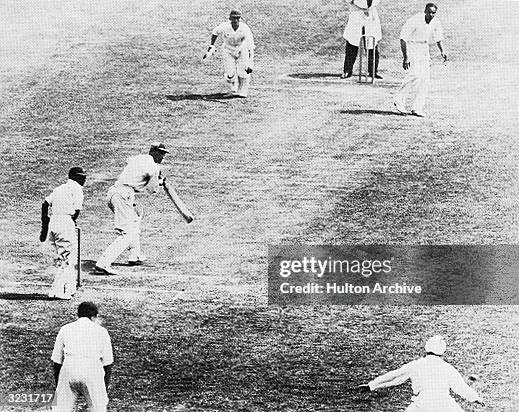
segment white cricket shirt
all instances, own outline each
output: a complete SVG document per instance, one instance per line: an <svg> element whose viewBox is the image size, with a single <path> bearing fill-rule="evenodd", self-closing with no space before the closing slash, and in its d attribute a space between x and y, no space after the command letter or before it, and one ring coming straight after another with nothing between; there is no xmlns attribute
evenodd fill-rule
<svg viewBox="0 0 519 412"><path fill-rule="evenodd" d="M52 361L62 365L65 359L70 358L81 360L99 361L104 367L113 363L113 357L111 341L108 333L106 329L86 317L82 317L77 320L61 327L57 336L51 358Z"/></svg>
<svg viewBox="0 0 519 412"><path fill-rule="evenodd" d="M230 53L236 57L243 51L253 50L255 47L252 33L249 27L241 21L237 30L233 29L230 20L219 25L213 30L212 35L222 37L223 41L223 49Z"/></svg>
<svg viewBox="0 0 519 412"><path fill-rule="evenodd" d="M66 183L61 185L54 189L52 193L45 199L52 207L52 216L65 215L74 215L75 211L82 209L83 199L84 198L82 185L73 180L69 179Z"/></svg>
<svg viewBox="0 0 519 412"><path fill-rule="evenodd" d="M132 187L136 192L140 192L147 188L151 193L156 192L159 186L159 178L160 168L158 164L154 162L153 157L147 153L142 155L138 155L128 158L127 163L115 184L116 185L126 185Z"/></svg>

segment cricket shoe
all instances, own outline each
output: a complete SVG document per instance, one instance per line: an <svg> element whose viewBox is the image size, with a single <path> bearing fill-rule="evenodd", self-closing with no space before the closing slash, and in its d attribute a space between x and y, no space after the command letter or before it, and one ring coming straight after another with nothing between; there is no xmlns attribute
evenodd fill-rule
<svg viewBox="0 0 519 412"><path fill-rule="evenodd" d="M350 78L352 77L352 73L343 73L340 77L341 79L345 79Z"/></svg>
<svg viewBox="0 0 519 412"><path fill-rule="evenodd" d="M109 275L120 275L120 273L111 266L107 266L96 264L95 266L95 270L98 274Z"/></svg>

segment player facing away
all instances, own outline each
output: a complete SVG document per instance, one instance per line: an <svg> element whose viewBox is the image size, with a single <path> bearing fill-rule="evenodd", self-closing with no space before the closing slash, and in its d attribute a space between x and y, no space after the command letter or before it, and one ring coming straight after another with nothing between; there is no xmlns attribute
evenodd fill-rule
<svg viewBox="0 0 519 412"><path fill-rule="evenodd" d="M135 194L146 190L150 193L155 193L164 180L161 175L159 166L168 152L163 143L153 143L148 154L135 155L129 158L126 166L113 186L109 188L107 195L108 206L114 214L114 227L118 237L104 252L97 262L95 268L97 272L112 275L119 274L111 265L125 250L129 250L128 264L133 265L140 265L146 259L141 250L140 239L140 226L142 218L142 210L136 206Z"/></svg>
<svg viewBox="0 0 519 412"><path fill-rule="evenodd" d="M237 10L232 10L229 17L229 21L219 25L213 30L208 50L203 58L205 59L211 56L215 50L215 43L218 37L222 37L223 41L222 49L224 68L224 77L230 86L231 94L244 98L248 95L251 74L253 70L254 50L255 47L252 33L250 29L244 22L240 21L242 13Z"/></svg>
<svg viewBox="0 0 519 412"><path fill-rule="evenodd" d="M440 21L435 17L437 10L437 6L433 3L427 3L424 13L418 13L407 20L401 30L400 37L400 41L403 58L403 68L406 72L405 77L394 99L394 104L398 112L407 114L406 99L411 98L411 114L420 117L425 117L424 108L430 85L430 61L429 42L432 41L436 42L444 61L447 61L447 56L443 49L442 41L443 39L443 30Z"/></svg>
<svg viewBox="0 0 519 412"><path fill-rule="evenodd" d="M72 167L68 174L68 181L54 189L52 193L45 199L42 205L41 216L42 225L40 235L40 241L44 242L48 238L56 252L55 263L55 277L48 295L51 298L70 300L76 291L76 282L74 266L71 262L70 256L76 235L75 231L76 221L83 206L83 189L86 179L86 174L81 167ZM52 213L49 218L49 207Z"/></svg>
<svg viewBox="0 0 519 412"><path fill-rule="evenodd" d="M106 412L108 401L107 390L111 375L111 370L114 359L110 337L106 329L99 324L97 306L91 302L82 302L78 307L78 320L61 327L56 338L51 358L53 365L56 388L52 412L70 412L74 410L78 395L83 395L87 402L91 412Z"/></svg>
<svg viewBox="0 0 519 412"><path fill-rule="evenodd" d="M451 365L441 358L446 349L446 342L442 336L437 335L430 338L425 345L425 357L410 362L397 369L380 376L366 384L358 386L360 390L371 391L381 388L399 385L410 379L412 384L413 395L411 404L406 408L405 412L464 412L450 395L450 390L471 402L483 404L477 392L466 384L459 372Z"/></svg>

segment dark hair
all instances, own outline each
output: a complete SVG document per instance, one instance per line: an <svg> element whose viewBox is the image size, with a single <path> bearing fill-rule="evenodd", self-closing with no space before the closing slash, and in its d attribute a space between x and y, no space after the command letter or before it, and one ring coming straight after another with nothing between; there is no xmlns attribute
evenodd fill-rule
<svg viewBox="0 0 519 412"><path fill-rule="evenodd" d="M82 302L78 307L78 316L79 318L84 317L92 318L98 315L98 309L96 305L92 302Z"/></svg>
<svg viewBox="0 0 519 412"><path fill-rule="evenodd" d="M438 10L438 6L434 3L430 2L432 3L427 3L425 7L425 9L432 7L433 7L437 10Z"/></svg>

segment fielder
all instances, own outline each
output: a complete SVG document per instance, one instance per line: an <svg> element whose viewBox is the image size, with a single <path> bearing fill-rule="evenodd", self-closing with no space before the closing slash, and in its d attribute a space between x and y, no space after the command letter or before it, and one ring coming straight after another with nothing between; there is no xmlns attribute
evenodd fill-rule
<svg viewBox="0 0 519 412"><path fill-rule="evenodd" d="M53 363L56 386L54 401L53 412L73 412L79 394L84 396L92 412L106 412L108 401L107 389L110 381L113 358L111 341L107 330L98 324L98 308L93 302L82 302L78 308L78 319L74 322L65 325L59 330L51 357Z"/></svg>
<svg viewBox="0 0 519 412"><path fill-rule="evenodd" d="M450 390L470 401L483 405L478 393L472 388L466 384L459 372L451 365L441 358L447 348L443 336L437 335L430 338L425 345L426 354L423 358L409 362L398 369L380 376L366 384L360 385L358 389L369 391L402 384L407 380L411 379L413 393L412 402L404 411L408 412L464 412L450 395Z"/></svg>
<svg viewBox="0 0 519 412"><path fill-rule="evenodd" d="M69 300L76 291L76 282L74 266L71 262L70 257L75 236L75 230L76 222L83 204L83 189L86 179L86 175L82 167L73 167L69 170L67 183L59 186L43 201L41 215L42 226L40 234L40 241L45 242L47 235L56 252L56 256L54 264L56 272L54 280L48 295L51 298L55 298ZM52 214L49 218L49 207L52 207Z"/></svg>
<svg viewBox="0 0 519 412"><path fill-rule="evenodd" d="M229 18L229 22L222 23L213 30L208 50L202 59L210 57L215 51L215 42L220 35L223 39L223 44L222 49L224 65L224 77L230 86L231 94L243 98L247 97L248 93L251 75L253 70L254 50L255 47L252 33L250 29L244 22L240 22L241 14L238 10L231 10Z"/></svg>
<svg viewBox="0 0 519 412"><path fill-rule="evenodd" d="M341 79L351 78L353 71L353 67L357 57L360 41L362 35L371 36L375 37L375 45L368 45L368 71L370 78L373 73L373 61L375 66L374 77L377 79L383 79L378 73L379 57L378 43L382 39L382 35L380 19L376 8L381 0L349 0L350 6L350 11L347 24L344 31L343 36L346 42L344 65L343 73Z"/></svg>
<svg viewBox="0 0 519 412"><path fill-rule="evenodd" d="M153 143L148 154L137 155L129 158L126 166L116 182L108 191L107 198L108 206L114 214L114 227L118 237L104 252L97 262L95 268L99 272L111 275L119 274L111 265L125 250L129 250L128 265L141 265L146 258L141 252L140 237L140 225L142 218L142 209L138 208L135 202L135 194L146 190L150 193L155 193L158 189L159 185L163 185L164 180L161 175L159 166L163 160L165 154L169 153L163 143Z"/></svg>
<svg viewBox="0 0 519 412"><path fill-rule="evenodd" d="M406 99L410 97L412 101L411 106L411 114L420 117L425 117L424 108L426 99L429 91L430 81L430 62L429 43L431 40L435 41L445 62L447 58L442 46L443 34L443 30L440 22L435 16L438 7L433 3L427 3L424 13L419 13L408 19L402 28L400 36L400 41L403 58L403 68L407 72L400 88L395 97L394 104L398 112L405 114L407 113Z"/></svg>

